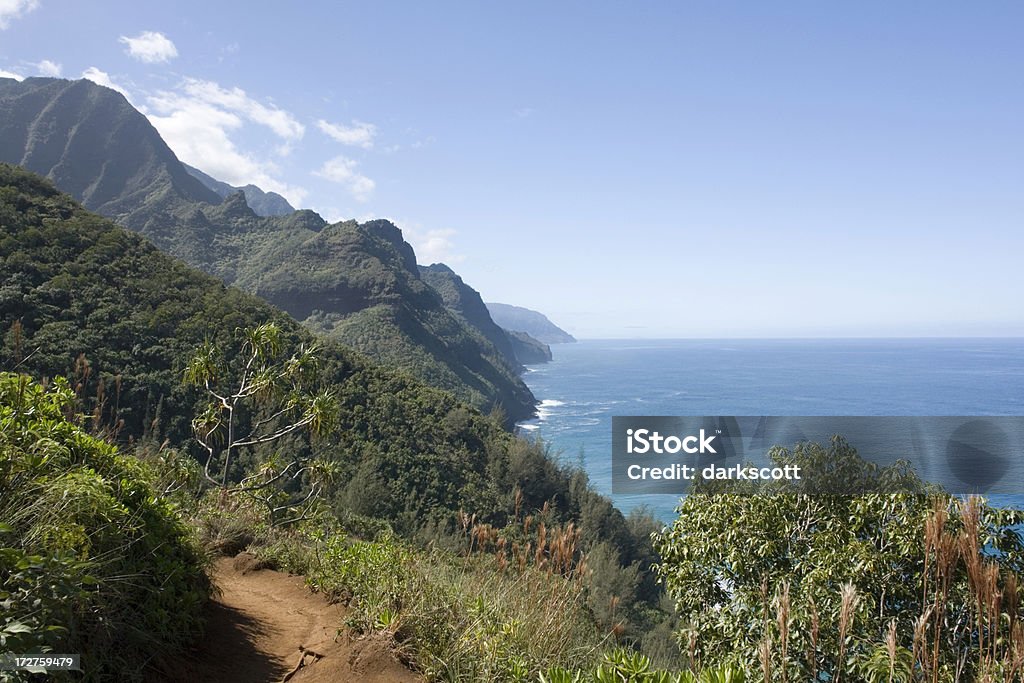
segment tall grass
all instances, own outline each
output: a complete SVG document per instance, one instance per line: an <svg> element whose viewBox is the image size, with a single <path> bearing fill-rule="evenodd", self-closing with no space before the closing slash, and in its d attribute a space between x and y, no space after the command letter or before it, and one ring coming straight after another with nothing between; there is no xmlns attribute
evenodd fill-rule
<svg viewBox="0 0 1024 683"><path fill-rule="evenodd" d="M869 616L853 582L838 587L839 608L832 618L818 614L812 600L805 608L812 612L810 633L802 634L809 647L804 654L789 651L792 603L789 584L784 582L770 600L767 586L762 591L765 620L762 626L760 657L762 679L767 682L790 680L788 672L797 663L802 670L824 671L824 662L830 661L828 681L869 681L873 683L958 683L962 682L1007 683L1024 681L1024 615L1020 612L1021 584L1013 563L999 563L983 534L980 502L974 498L955 502L951 509L937 503L924 524L922 536L924 551L918 605L908 605L904 615L887 621L881 634L868 633L857 625ZM838 652L822 652L817 644L829 628L837 634Z"/></svg>
<svg viewBox="0 0 1024 683"><path fill-rule="evenodd" d="M439 551L413 552L392 539L352 542L336 537L328 541L308 580L318 589L350 597L351 624L361 631L383 631L391 636L410 662L433 681L485 681L524 680L553 663L583 665L596 659L604 643L587 612L584 588L579 580L530 566L497 571L492 559L484 557L459 557Z"/></svg>

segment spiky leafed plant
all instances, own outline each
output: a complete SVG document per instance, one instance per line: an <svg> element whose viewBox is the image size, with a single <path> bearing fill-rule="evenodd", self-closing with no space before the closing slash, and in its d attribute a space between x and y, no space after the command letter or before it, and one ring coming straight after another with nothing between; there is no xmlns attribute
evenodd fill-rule
<svg viewBox="0 0 1024 683"><path fill-rule="evenodd" d="M229 494L242 493L256 495L268 508L272 524L281 513L287 519L301 519L301 514L287 514L310 503L320 491L322 477L332 475L333 469L322 463L304 461L295 455L283 458L275 454L236 483L232 482L232 467L242 451L277 442L294 433L304 431L319 434L329 430L338 412L337 400L330 390L318 389L320 361L317 346L300 346L292 355L285 355L282 331L276 324L266 323L249 329L236 331L241 340L239 353L229 358L213 343L207 342L196 351L183 372L186 383L201 387L209 400L192 422L194 434L207 453L203 473L208 481L221 489L223 501ZM282 494L284 483L313 478L308 492L297 497Z"/></svg>

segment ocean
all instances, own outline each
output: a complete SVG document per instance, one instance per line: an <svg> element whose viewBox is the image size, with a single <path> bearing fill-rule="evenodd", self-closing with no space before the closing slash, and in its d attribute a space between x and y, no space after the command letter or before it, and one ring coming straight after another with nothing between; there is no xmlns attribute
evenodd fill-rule
<svg viewBox="0 0 1024 683"><path fill-rule="evenodd" d="M584 467L597 490L609 496L623 512L645 505L660 521L671 521L678 498L670 495L611 495L611 418L616 415L911 415L1024 415L1024 339L959 339L745 340L596 340L552 346L553 362L528 367L524 379L540 402L537 418L519 424L522 433L543 438L560 460ZM1024 505L1024 497L1000 497L999 505Z"/></svg>

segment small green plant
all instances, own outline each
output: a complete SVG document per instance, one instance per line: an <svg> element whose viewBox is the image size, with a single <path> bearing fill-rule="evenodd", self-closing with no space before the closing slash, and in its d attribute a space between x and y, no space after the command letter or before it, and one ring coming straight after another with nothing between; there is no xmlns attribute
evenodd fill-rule
<svg viewBox="0 0 1024 683"><path fill-rule="evenodd" d="M651 660L641 653L621 648L617 648L605 654L600 664L593 671L571 670L561 667L552 667L538 675L538 683L745 683L746 677L743 669L733 664L723 664L714 668L708 668L695 675L692 671L672 672L652 668Z"/></svg>
<svg viewBox="0 0 1024 683"><path fill-rule="evenodd" d="M387 631L393 631L398 621L398 610L390 607L384 607L374 620L373 625L376 630Z"/></svg>
<svg viewBox="0 0 1024 683"><path fill-rule="evenodd" d="M538 679L539 683L584 683L584 674L580 671L571 672L563 667L551 667L538 675Z"/></svg>

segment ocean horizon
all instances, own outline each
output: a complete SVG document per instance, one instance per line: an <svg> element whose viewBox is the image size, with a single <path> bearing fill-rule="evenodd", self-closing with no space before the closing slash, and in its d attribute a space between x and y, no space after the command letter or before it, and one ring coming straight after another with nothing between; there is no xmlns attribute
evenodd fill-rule
<svg viewBox="0 0 1024 683"><path fill-rule="evenodd" d="M590 339L571 344L552 345L553 360L546 364L528 366L524 379L538 400L538 417L519 423L519 432L543 439L561 462L583 467L596 489L609 496L624 513L643 506L664 523L674 518L678 495L611 495L611 418L616 415L863 415L867 416L1024 415L1024 337L880 337L796 338L663 339ZM999 497L1000 504L1019 505L1024 497Z"/></svg>

